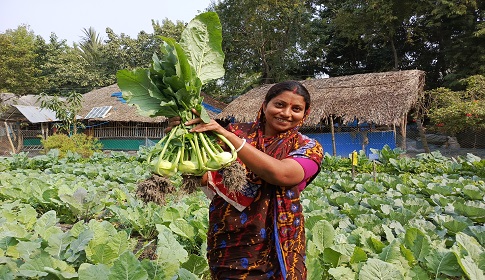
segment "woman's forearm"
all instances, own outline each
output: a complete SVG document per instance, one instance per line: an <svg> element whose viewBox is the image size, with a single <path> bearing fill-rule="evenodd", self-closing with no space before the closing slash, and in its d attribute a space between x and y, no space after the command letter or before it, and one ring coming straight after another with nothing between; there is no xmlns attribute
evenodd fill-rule
<svg viewBox="0 0 485 280"><path fill-rule="evenodd" d="M243 142L245 141L233 133L226 130L223 135L225 137L232 143L234 147L238 148L244 145L238 152L238 157L245 163L247 167L267 182L273 184L284 186L293 186L301 182L304 177L304 171L299 163L291 159L284 159L280 160L272 157L257 149L251 145Z"/></svg>

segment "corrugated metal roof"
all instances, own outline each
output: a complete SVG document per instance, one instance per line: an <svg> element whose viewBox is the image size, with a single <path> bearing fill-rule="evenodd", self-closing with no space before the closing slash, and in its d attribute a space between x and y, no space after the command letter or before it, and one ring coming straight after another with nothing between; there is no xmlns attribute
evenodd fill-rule
<svg viewBox="0 0 485 280"><path fill-rule="evenodd" d="M37 123L50 122L59 121L56 117L56 113L53 111L49 109L42 108L35 106L13 105L15 107L21 112L23 116L24 116L32 123Z"/></svg>

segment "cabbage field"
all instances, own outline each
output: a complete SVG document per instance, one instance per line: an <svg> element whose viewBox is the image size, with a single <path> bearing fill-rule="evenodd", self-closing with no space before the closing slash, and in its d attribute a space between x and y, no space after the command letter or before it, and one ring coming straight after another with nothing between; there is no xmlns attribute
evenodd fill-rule
<svg viewBox="0 0 485 280"><path fill-rule="evenodd" d="M87 159L73 153L61 159L54 149L49 154L31 157L23 153L0 159L0 279L111 279L210 279L205 254L209 202L201 192L186 194L176 191L165 195L163 205L143 202L135 196L137 184L151 175L145 162L147 151L141 149L135 156L122 152L98 153ZM364 154L359 154L357 165L352 169L350 159L326 155L319 175L302 194L307 230L307 265L311 279L485 279L485 160L471 154L462 157L448 158L436 152L409 158L399 150L386 149L372 151L378 160L371 160ZM180 178L174 178L175 186L180 185Z"/></svg>

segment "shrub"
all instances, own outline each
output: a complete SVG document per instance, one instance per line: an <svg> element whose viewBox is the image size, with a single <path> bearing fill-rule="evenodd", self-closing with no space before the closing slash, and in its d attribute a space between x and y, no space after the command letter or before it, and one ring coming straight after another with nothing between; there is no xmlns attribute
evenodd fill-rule
<svg viewBox="0 0 485 280"><path fill-rule="evenodd" d="M45 139L41 139L41 143L43 147L43 152L46 153L54 149L59 149L59 157L65 157L68 151L78 154L86 158L92 156L94 152L101 151L102 145L97 139L87 135L83 134L75 134L69 137L68 135L59 133L57 133Z"/></svg>
<svg viewBox="0 0 485 280"><path fill-rule="evenodd" d="M462 81L466 86L466 90L462 91L454 91L444 88L435 89L427 92L430 99L430 103L429 118L434 125L436 130L453 135L465 131L479 131L485 128L485 76L476 75Z"/></svg>

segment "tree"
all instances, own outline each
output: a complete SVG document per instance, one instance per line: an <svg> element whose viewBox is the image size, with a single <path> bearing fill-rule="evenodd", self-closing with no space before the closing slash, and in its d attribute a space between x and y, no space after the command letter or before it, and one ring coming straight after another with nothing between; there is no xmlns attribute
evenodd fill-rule
<svg viewBox="0 0 485 280"><path fill-rule="evenodd" d="M82 73L84 77L75 81L82 87L87 89L82 92L91 90L95 88L106 86L113 83L114 79L106 69L104 62L106 61L103 56L103 51L104 45L98 33L91 27L88 29L84 29L85 36L83 36L79 44L74 44L74 48L77 62L82 66Z"/></svg>
<svg viewBox="0 0 485 280"><path fill-rule="evenodd" d="M420 69L427 72L427 88L437 87L445 83L449 85L458 84L459 80L470 75L484 73L485 53L485 36L480 32L483 28L485 1L429 1L393 0L389 1L377 0L313 0L312 5L314 17L312 27L320 37L316 36L310 49L315 61L322 61L324 72L332 76L336 76L368 72L377 72L402 69Z"/></svg>
<svg viewBox="0 0 485 280"><path fill-rule="evenodd" d="M8 29L4 34L0 34L0 90L4 92L11 92L20 95L35 94L45 86L45 82L40 76L42 72L36 63L38 55L36 52L36 42L37 38L32 31L29 30L27 26L23 25L14 30Z"/></svg>
<svg viewBox="0 0 485 280"><path fill-rule="evenodd" d="M61 78L65 66L69 64L69 60L67 54L73 50L66 44L66 40L59 40L57 36L53 33L52 33L47 43L42 39L36 40L36 45L37 63L42 72L40 75L46 81L45 87L40 91L48 93L64 92L67 86L67 91L72 90L73 83Z"/></svg>
<svg viewBox="0 0 485 280"><path fill-rule="evenodd" d="M234 94L242 93L254 84L269 83L291 78L300 79L303 78L297 74L301 72L299 57L304 50L300 47L305 45L304 41L305 27L310 18L305 5L306 1L276 0L265 0L261 1L251 0L226 0L212 7L219 15L223 28L223 48L226 58L225 68L226 72L224 83L225 91Z"/></svg>
<svg viewBox="0 0 485 280"><path fill-rule="evenodd" d="M77 134L77 130L78 126L82 126L82 124L77 118L78 114L82 108L82 96L79 92L72 91L64 99L57 95L49 96L43 92L38 99L41 101L41 108L50 109L56 113L56 118L62 123L57 125L58 129L65 132L69 135L73 134Z"/></svg>

